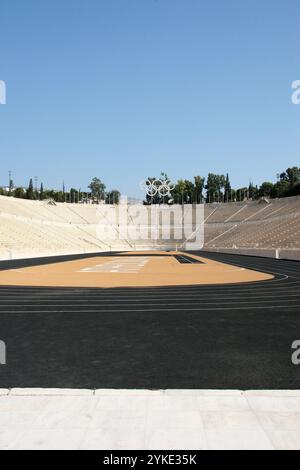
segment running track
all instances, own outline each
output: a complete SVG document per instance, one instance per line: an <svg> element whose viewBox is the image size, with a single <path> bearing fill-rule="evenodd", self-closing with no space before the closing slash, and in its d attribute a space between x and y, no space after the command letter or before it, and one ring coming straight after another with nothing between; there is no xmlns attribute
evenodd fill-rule
<svg viewBox="0 0 300 470"><path fill-rule="evenodd" d="M300 262L259 258L234 255L198 252L202 256L233 264L275 274L275 280L238 285L143 288L97 289L12 287L0 286L0 337L7 345L7 365L0 365L0 387L133 388L300 389L300 367L291 363L291 343L300 337ZM50 262L42 260L0 262L0 269ZM52 262L61 261L62 257L52 258ZM75 256L64 259L80 258Z"/></svg>

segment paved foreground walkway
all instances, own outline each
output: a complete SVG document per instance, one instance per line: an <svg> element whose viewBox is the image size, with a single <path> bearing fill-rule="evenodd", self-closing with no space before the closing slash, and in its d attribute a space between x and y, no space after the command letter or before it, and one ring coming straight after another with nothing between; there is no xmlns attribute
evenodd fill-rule
<svg viewBox="0 0 300 470"><path fill-rule="evenodd" d="M132 390L22 389L0 389L0 449L174 449L300 449L300 391L248 391L244 392L236 390L166 390L162 391Z"/></svg>

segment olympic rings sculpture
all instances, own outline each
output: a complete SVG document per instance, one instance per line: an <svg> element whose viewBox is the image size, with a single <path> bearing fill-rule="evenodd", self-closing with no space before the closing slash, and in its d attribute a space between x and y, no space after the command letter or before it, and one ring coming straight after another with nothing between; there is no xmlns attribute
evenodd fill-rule
<svg viewBox="0 0 300 470"><path fill-rule="evenodd" d="M153 197L158 194L159 196L164 197L169 196L171 195L171 191L175 189L175 183L168 179L163 180L159 179L155 179L151 181L152 180L148 179L146 180L141 182L140 185L141 189L145 191L148 196Z"/></svg>

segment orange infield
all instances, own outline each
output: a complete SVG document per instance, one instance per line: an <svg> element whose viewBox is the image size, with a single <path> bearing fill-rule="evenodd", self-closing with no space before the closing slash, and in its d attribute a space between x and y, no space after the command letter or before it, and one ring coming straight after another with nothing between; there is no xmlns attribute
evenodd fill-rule
<svg viewBox="0 0 300 470"><path fill-rule="evenodd" d="M130 252L112 256L102 256L38 266L0 271L0 285L75 287L102 287L106 288L117 287L161 286L240 283L247 282L252 282L273 279L272 275L230 265L210 260L194 255L182 253L150 252ZM202 264L181 264L171 254L181 255L200 260Z"/></svg>

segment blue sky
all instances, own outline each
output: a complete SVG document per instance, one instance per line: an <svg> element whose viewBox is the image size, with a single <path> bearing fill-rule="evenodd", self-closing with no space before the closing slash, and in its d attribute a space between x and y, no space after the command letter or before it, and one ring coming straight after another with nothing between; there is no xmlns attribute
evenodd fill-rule
<svg viewBox="0 0 300 470"><path fill-rule="evenodd" d="M276 178L276 173L291 165L300 165L299 150L300 107L291 103L291 82L300 78L300 0L205 0L0 0L0 78L7 84L7 105L0 105L0 184L6 183L8 170L12 170L15 184L26 185L30 177L38 176L45 186L60 188L64 179L67 187L72 186L85 189L92 176L99 176L109 188L119 188L124 194L140 196L139 181L147 176L157 176L163 169L173 178L191 178L195 175L206 175L209 171L230 174L233 186L246 185L251 178L255 183Z"/></svg>

